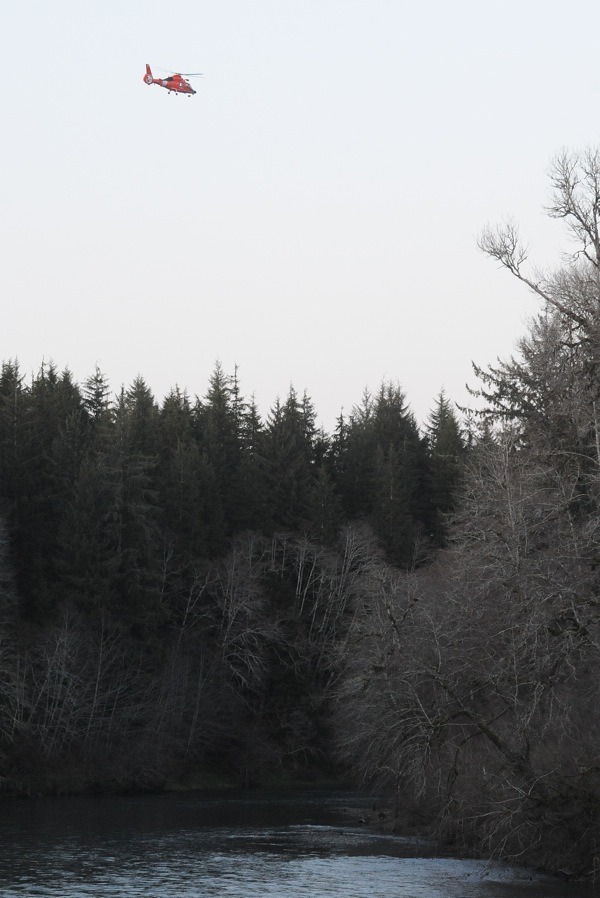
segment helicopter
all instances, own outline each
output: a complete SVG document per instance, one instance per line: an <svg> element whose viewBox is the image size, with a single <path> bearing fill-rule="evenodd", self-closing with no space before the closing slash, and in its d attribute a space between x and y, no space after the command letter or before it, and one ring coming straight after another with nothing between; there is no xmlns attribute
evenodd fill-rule
<svg viewBox="0 0 600 898"><path fill-rule="evenodd" d="M146 64L146 73L142 79L147 85L156 84L167 89L170 92L185 94L189 96L196 94L196 92L192 87L188 79L190 77L197 77L202 75L202 73L171 73L165 78L154 78L149 64Z"/></svg>

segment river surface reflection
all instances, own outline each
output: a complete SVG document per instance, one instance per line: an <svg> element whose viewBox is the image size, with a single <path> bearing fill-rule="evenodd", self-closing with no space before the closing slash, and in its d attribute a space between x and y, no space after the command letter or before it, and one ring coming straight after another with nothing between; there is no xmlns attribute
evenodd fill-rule
<svg viewBox="0 0 600 898"><path fill-rule="evenodd" d="M142 898L203 898L209 896L280 898L505 898L585 898L595 893L583 886L559 881L505 865L436 856L424 841L374 834L360 825L358 809L369 801L346 792L252 792L242 793L56 798L0 801L0 898Z"/></svg>

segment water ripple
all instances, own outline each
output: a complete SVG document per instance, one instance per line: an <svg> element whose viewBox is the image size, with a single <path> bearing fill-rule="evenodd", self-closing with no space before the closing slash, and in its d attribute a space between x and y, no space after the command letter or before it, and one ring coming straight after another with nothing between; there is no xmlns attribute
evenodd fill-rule
<svg viewBox="0 0 600 898"><path fill-rule="evenodd" d="M476 861L418 856L427 853L425 844L369 833L356 826L318 822L318 814L297 813L301 823L288 819L294 815L288 804L276 814L271 806L265 808L264 819L285 818L275 824L260 822L258 816L240 826L255 813L249 803L228 805L231 819L213 825L223 808L189 798L120 804L118 799L91 806L82 800L73 803L19 806L15 820L0 822L0 895L4 898L210 898L355 898L570 898L584 898L584 891L507 866Z"/></svg>

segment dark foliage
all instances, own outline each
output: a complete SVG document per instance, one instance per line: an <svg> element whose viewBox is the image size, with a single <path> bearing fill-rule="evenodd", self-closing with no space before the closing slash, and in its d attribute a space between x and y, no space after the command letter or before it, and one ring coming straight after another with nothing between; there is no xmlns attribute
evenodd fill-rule
<svg viewBox="0 0 600 898"><path fill-rule="evenodd" d="M80 769L82 782L155 784L199 766L225 769L248 783L270 771L330 767L336 763L330 721L331 691L345 665L343 647L350 614L358 540L351 527L371 529L370 549L402 568L421 563L439 541L435 513L446 513L451 482L438 506L434 493L434 458L397 386L386 384L351 415L332 439L317 429L313 402L292 389L262 421L254 402L242 398L237 371L230 377L217 363L203 398L192 401L175 387L159 406L141 375L113 399L106 376L98 369L81 387L51 362L26 383L16 363L6 362L0 376L0 509L5 523L0 640L0 669L6 683L0 717L0 772L5 788L41 787L60 770Z"/></svg>

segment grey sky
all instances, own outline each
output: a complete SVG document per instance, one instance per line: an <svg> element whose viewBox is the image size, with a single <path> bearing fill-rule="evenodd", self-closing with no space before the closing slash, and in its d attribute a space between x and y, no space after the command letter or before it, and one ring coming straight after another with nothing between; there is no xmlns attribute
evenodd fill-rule
<svg viewBox="0 0 600 898"><path fill-rule="evenodd" d="M81 381L99 364L116 390L141 372L159 400L176 384L202 396L217 358L230 373L237 363L243 393L255 395L263 414L292 385L308 391L326 428L385 378L400 382L418 419L424 421L442 385L451 398L463 403L472 359L483 364L509 354L537 304L476 250L476 235L486 223L514 216L540 262L558 262L563 231L544 217L549 160L564 147L576 149L599 142L598 5L592 2L394 2L383 0L180 0L166 2L36 0L10 5L2 14L3 46L0 293L3 309L0 358L18 358L25 373L51 358ZM193 98L175 96L142 82L146 64L205 73Z"/></svg>

